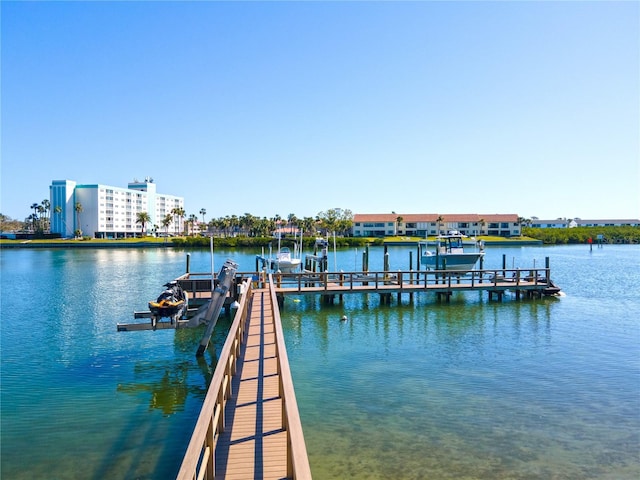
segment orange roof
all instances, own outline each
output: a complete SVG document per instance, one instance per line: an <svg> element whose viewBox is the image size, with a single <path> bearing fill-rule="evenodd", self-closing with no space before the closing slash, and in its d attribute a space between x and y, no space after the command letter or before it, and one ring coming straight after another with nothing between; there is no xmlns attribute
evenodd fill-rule
<svg viewBox="0 0 640 480"><path fill-rule="evenodd" d="M367 222L396 222L398 217L402 217L402 223L433 222L437 222L438 217L441 217L441 223L452 222L479 222L482 218L486 223L497 222L517 222L519 218L517 214L440 214L436 213L418 214L384 213L386 214L355 214L353 220L358 223Z"/></svg>

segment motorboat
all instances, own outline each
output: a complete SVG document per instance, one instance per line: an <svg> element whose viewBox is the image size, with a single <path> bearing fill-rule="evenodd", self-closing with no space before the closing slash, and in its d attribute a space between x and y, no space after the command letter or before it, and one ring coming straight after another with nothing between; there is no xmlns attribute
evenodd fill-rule
<svg viewBox="0 0 640 480"><path fill-rule="evenodd" d="M152 301L148 303L149 308L151 315L152 326L155 328L159 319L164 318L170 318L172 323L176 320L183 316L187 309L188 305L188 300L184 291L177 281L174 280L164 285L165 289L158 297L156 301Z"/></svg>
<svg viewBox="0 0 640 480"><path fill-rule="evenodd" d="M435 250L428 250L429 242L425 241L419 242L422 253L421 256L421 264L431 270L445 270L466 273L472 270L480 258L484 257L484 251L482 246L472 251L470 251L464 247L466 236L457 231L450 231L445 235L440 235L436 237L436 246Z"/></svg>
<svg viewBox="0 0 640 480"><path fill-rule="evenodd" d="M293 253L289 247L282 247L280 237L278 237L278 250L274 255L271 249L271 244L269 244L269 255L265 256L263 248L262 255L258 255L257 258L261 263L261 268L266 269L274 273L291 273L299 271L302 261L300 253L302 249L302 235L300 238L300 242L294 241L294 251Z"/></svg>
<svg viewBox="0 0 640 480"><path fill-rule="evenodd" d="M291 250L287 247L281 247L272 259L269 260L270 264L269 267L273 272L289 273L297 271L301 264L301 258L298 258L292 254Z"/></svg>

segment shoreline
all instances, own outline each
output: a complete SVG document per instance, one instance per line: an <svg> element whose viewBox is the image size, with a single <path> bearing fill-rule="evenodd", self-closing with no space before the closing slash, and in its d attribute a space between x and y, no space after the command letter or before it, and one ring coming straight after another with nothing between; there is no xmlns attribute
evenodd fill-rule
<svg viewBox="0 0 640 480"><path fill-rule="evenodd" d="M12 249L19 248L123 248L167 248L190 249L209 248L204 246L182 245L176 245L171 242L140 241L134 242L113 240L109 241L96 240L84 241L73 240L63 241L41 241L37 240L15 241L8 241L4 240L0 242L0 249L8 248ZM525 240L484 240L484 246L538 246L543 244L542 240L531 239ZM392 240L383 242L381 245L386 246L405 246L412 247L418 245L419 240ZM219 245L218 248L252 248L243 246L233 246Z"/></svg>

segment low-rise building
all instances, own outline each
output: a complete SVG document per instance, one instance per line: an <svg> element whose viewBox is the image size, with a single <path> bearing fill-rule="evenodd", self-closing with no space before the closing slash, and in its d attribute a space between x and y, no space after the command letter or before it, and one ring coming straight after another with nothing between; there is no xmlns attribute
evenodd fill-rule
<svg viewBox="0 0 640 480"><path fill-rule="evenodd" d="M635 227L640 226L640 219L590 219L586 220L578 218L560 218L552 220L547 220L539 219L534 217L530 222L530 227L535 228L561 228L590 227L633 226Z"/></svg>
<svg viewBox="0 0 640 480"><path fill-rule="evenodd" d="M463 234L470 236L488 235L492 236L511 237L521 235L520 219L517 214L392 214L355 214L353 220L353 237L374 237L397 236L425 237L446 233L451 230L456 230Z"/></svg>
<svg viewBox="0 0 640 480"><path fill-rule="evenodd" d="M77 231L81 231L82 235L97 238L122 238L134 236L142 232L142 225L137 222L139 213L146 212L150 218L144 227L144 234L152 234L165 232L172 233L181 233L184 228L184 217L172 214L177 209L184 211L184 198L176 196L158 193L152 178L146 178L141 182L135 180L127 185L127 188L95 184L79 184L70 180L53 180L50 189L51 221L51 232L60 234L64 238L73 237ZM162 226L163 221L170 214L172 222L166 227Z"/></svg>
<svg viewBox="0 0 640 480"><path fill-rule="evenodd" d="M559 218L555 219L539 219L534 217L530 222L528 226L532 228L568 228L572 226L571 223L574 220L570 219Z"/></svg>
<svg viewBox="0 0 640 480"><path fill-rule="evenodd" d="M628 226L632 226L636 227L640 226L640 219L598 219L584 220L579 218L575 218L574 221L577 227L589 227Z"/></svg>

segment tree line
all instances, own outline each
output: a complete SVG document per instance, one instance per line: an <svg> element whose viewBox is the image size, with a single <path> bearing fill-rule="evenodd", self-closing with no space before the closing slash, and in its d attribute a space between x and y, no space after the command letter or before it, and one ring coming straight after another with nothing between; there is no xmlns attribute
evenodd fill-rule
<svg viewBox="0 0 640 480"><path fill-rule="evenodd" d="M277 214L272 217L260 217L247 213L241 216L229 215L217 218L205 219L206 209L202 208L199 212L202 217L202 223L194 213L184 220L184 234L191 235L198 233L203 233L226 237L244 236L249 237L268 237L280 229L286 234L293 235L292 231L301 232L309 236L324 232L335 232L339 235L348 235L351 231L353 224L353 214L349 209L334 208L319 212L315 217L299 217L292 213L284 217Z"/></svg>
<svg viewBox="0 0 640 480"><path fill-rule="evenodd" d="M198 215L194 214L187 215L183 208L174 208L149 229L146 228L152 220L150 215L147 211L136 212L136 224L140 226L140 232L143 236L150 229L153 234L163 232L168 235L173 224L173 235L178 236L182 235L209 234L226 237L242 235L249 237L268 237L280 228L302 231L306 236L324 232L334 232L339 235L349 235L353 225L353 215L350 209L334 208L319 212L315 217L299 217L292 212L284 218L278 214L272 217L258 217L246 212L243 216L231 215L206 220L206 209L202 207L199 211L202 221ZM39 203L33 203L30 208L33 212L21 222L0 213L0 231L26 232L36 234L49 233L51 224L51 208L50 201L46 199ZM77 225L81 224L80 219L84 209L80 202L76 202L74 209ZM54 206L53 215L61 215L62 207ZM74 233L76 237L82 236L83 232L79 227Z"/></svg>
<svg viewBox="0 0 640 480"><path fill-rule="evenodd" d="M640 227L635 226L611 226L601 227L596 226L592 227L556 228L539 228L523 227L522 235L540 240L545 244L584 244L588 243L590 238L594 244L598 242L598 235L602 235L602 243L612 244L613 243L632 243L636 244L640 243Z"/></svg>

